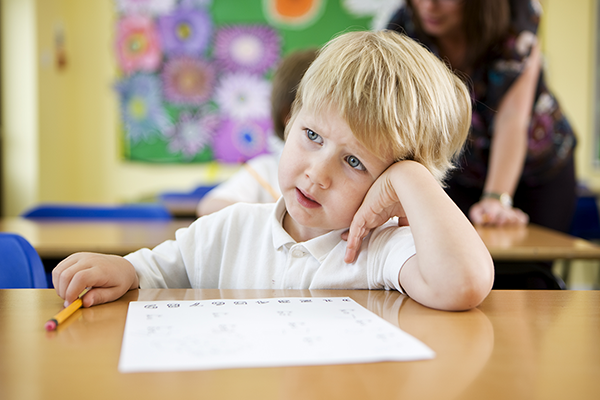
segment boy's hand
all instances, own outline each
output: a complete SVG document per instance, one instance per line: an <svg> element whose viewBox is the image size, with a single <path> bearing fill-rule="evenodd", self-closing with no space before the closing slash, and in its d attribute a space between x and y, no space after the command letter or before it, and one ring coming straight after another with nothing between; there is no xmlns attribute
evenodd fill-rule
<svg viewBox="0 0 600 400"><path fill-rule="evenodd" d="M389 178L396 168L401 163L394 163L387 170L383 172L373 184L367 193L360 207L357 211L353 219L349 231L342 233L342 239L347 240L348 243L344 260L347 264L355 261L359 253L362 241L372 229L382 225L396 215L399 219L399 226L405 226L409 224L405 213L392 184Z"/></svg>
<svg viewBox="0 0 600 400"><path fill-rule="evenodd" d="M52 279L57 294L65 300L65 305L69 304L75 300L79 294L87 287L94 288L82 298L84 307L88 307L98 304L113 301L119 298L129 290L137 288L139 283L134 267L124 258L117 256L92 253L76 253L63 260L52 272Z"/></svg>

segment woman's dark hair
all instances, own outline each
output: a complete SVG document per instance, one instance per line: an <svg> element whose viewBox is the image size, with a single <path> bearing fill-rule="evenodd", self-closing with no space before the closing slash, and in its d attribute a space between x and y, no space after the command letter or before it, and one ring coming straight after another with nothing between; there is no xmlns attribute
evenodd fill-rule
<svg viewBox="0 0 600 400"><path fill-rule="evenodd" d="M464 29L467 42L467 52L463 66L471 67L481 61L489 50L506 36L509 31L511 13L509 0L462 0L464 4L463 13ZM424 32L422 28L418 17L412 4L413 0L407 0L407 6L411 9L413 17L413 22L419 33L428 37ZM430 37L428 38L435 43L435 39Z"/></svg>

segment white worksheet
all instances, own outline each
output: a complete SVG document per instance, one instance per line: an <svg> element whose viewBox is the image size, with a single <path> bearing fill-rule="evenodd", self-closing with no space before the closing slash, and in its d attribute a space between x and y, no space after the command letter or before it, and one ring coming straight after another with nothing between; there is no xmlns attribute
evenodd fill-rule
<svg viewBox="0 0 600 400"><path fill-rule="evenodd" d="M149 301L130 302L128 311L119 364L119 372L173 371L236 368L292 366L417 360L434 358L435 353L420 341L369 311L350 298L344 297L302 298L228 299L193 301Z"/></svg>

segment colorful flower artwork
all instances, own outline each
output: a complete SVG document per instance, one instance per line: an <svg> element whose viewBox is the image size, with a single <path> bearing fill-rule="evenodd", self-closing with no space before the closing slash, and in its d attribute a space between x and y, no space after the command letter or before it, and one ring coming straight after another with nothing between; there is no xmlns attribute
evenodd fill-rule
<svg viewBox="0 0 600 400"><path fill-rule="evenodd" d="M268 152L268 137L273 135L272 130L272 123L269 117L261 119L248 119L244 120L226 119L221 123L218 133L215 138L214 147L215 155L217 159L227 163L238 163Z"/></svg>
<svg viewBox="0 0 600 400"><path fill-rule="evenodd" d="M158 136L167 134L172 128L172 123L161 102L160 87L160 82L155 76L144 74L137 74L119 82L116 88L120 96L121 114L126 133L129 139L134 143L139 141L151 139Z"/></svg>
<svg viewBox="0 0 600 400"><path fill-rule="evenodd" d="M215 80L215 71L213 65L204 60L186 56L170 59L164 65L162 73L163 91L165 99L170 102L178 104L201 105L210 99L212 93Z"/></svg>
<svg viewBox="0 0 600 400"><path fill-rule="evenodd" d="M209 112L207 113L201 112L198 116L187 112L180 114L180 120L169 135L169 150L173 152L180 152L187 159L192 158L203 150L208 149L212 143L216 130L219 125L219 119L217 115Z"/></svg>
<svg viewBox="0 0 600 400"><path fill-rule="evenodd" d="M378 30L385 29L391 18L398 9L404 4L404 0L342 0L344 8L348 10L351 14L359 16L367 16L372 17L371 30Z"/></svg>
<svg viewBox="0 0 600 400"><path fill-rule="evenodd" d="M185 7L180 7L172 13L163 16L159 18L158 23L159 30L162 40L163 48L166 54L173 55L180 55L184 54L193 55L201 55L207 48L211 39L212 29L212 22L208 14L205 10L201 10Z"/></svg>
<svg viewBox="0 0 600 400"><path fill-rule="evenodd" d="M298 29L303 29L317 21L322 14L326 0L262 0L265 13L269 20L269 22L275 26L286 26Z"/></svg>
<svg viewBox="0 0 600 400"><path fill-rule="evenodd" d="M135 71L140 71L153 72L160 66L161 60L161 51L160 44L153 20L148 17L140 15L132 15L124 18L118 23L117 38L117 54L120 65L122 69L125 73L131 73Z"/></svg>
<svg viewBox="0 0 600 400"><path fill-rule="evenodd" d="M280 40L276 31L270 27L264 26L234 26L220 29L216 36L215 43L215 56L217 63L230 72L247 72L257 74L263 74L270 69L274 67L279 58L280 50Z"/></svg>
<svg viewBox="0 0 600 400"><path fill-rule="evenodd" d="M215 100L226 117L241 121L256 118L269 118L270 114L270 95L271 87L270 82L261 77L245 73L227 74L223 76L215 92Z"/></svg>
<svg viewBox="0 0 600 400"><path fill-rule="evenodd" d="M239 163L261 154L273 151L271 143L275 137L270 114L271 78L282 56L291 50L323 44L337 33L359 23L366 28L369 18L360 20L343 8L341 1L322 0L114 0L116 13L114 44L118 73L115 89L119 99L122 133L125 143L126 159L147 162L203 162L215 160L224 163ZM334 19L323 20L325 14Z"/></svg>

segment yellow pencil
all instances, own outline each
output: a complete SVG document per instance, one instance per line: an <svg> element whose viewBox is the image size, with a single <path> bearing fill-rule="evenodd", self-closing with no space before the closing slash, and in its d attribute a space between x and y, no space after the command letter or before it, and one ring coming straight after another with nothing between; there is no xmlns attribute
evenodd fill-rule
<svg viewBox="0 0 600 400"><path fill-rule="evenodd" d="M76 300L53 317L53 318L46 322L45 327L47 331L55 330L60 323L61 323L74 313L74 312L82 306L82 298L92 287L88 287L81 292Z"/></svg>
<svg viewBox="0 0 600 400"><path fill-rule="evenodd" d="M242 164L246 170L252 175L265 190L273 197L274 201L276 201L279 199L280 195L270 184L251 167L246 163Z"/></svg>

